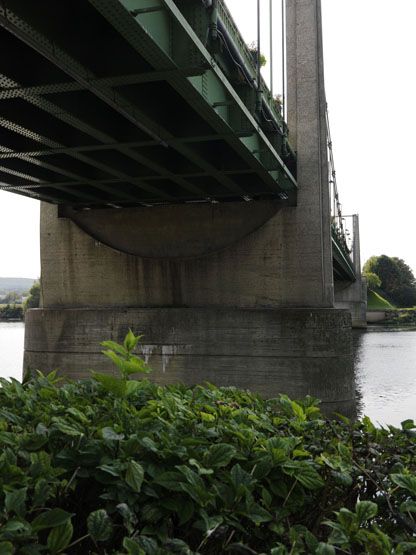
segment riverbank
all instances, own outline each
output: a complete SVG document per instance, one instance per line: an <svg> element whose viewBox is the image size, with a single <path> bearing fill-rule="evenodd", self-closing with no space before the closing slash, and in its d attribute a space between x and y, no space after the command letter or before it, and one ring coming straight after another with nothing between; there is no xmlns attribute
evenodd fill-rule
<svg viewBox="0 0 416 555"><path fill-rule="evenodd" d="M24 319L24 311L22 305L13 304L13 305L8 304L6 305L0 305L0 322L22 322Z"/></svg>
<svg viewBox="0 0 416 555"><path fill-rule="evenodd" d="M372 326L408 328L416 327L416 308L404 308L400 309L394 308L396 309L374 310L369 310L367 313L367 322Z"/></svg>

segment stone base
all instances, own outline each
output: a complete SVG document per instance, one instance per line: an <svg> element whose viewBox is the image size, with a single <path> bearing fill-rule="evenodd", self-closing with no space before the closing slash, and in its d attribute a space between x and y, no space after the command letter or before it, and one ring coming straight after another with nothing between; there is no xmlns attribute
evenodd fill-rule
<svg viewBox="0 0 416 555"><path fill-rule="evenodd" d="M277 310L194 308L136 308L122 309L111 308L107 309L38 309L27 311L24 365L24 371L59 369L61 373L75 379L88 376L90 369L107 372L113 371L110 361L101 354L100 342L109 339L121 342L129 328L144 335L142 346L142 354L154 370L150 377L161 384L180 382L195 384L208 381L220 386L237 386L255 391L267 397L285 393L295 399L310 394L318 397L331 408L350 414L354 403L355 394L351 350L351 320L348 312L331 309L287 309Z"/></svg>

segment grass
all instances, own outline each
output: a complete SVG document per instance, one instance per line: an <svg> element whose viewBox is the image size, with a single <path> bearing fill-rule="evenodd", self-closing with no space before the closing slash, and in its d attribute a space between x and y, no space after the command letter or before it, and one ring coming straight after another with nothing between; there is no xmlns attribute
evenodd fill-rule
<svg viewBox="0 0 416 555"><path fill-rule="evenodd" d="M369 289L367 296L368 310L378 310L393 309L396 308L378 293Z"/></svg>

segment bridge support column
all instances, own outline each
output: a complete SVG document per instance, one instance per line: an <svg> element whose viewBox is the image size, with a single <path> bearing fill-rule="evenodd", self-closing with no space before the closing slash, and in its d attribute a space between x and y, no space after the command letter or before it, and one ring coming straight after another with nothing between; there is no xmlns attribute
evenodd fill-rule
<svg viewBox="0 0 416 555"><path fill-rule="evenodd" d="M355 271L357 278L355 282L337 282L335 289L335 307L348 310L351 314L353 328L367 328L366 318L367 308L367 285L361 274L360 240L359 227L359 215L353 215L353 242L352 255Z"/></svg>
<svg viewBox="0 0 416 555"><path fill-rule="evenodd" d="M198 383L208 380L218 384L246 387L270 397L284 391L294 397L310 394L322 398L326 407L351 413L354 406L354 389L351 352L351 319L348 311L334 309L334 302L326 148L325 112L320 11L319 0L288 0L288 112L292 141L298 153L299 198L297 208L280 207L272 202L158 207L76 213L69 210L59 218L56 206L43 205L41 217L41 243L43 308L28 312L24 363L27 370L60 368L68 375L78 377L87 374L89 368L111 371L106 359L100 355L99 342L106 339L121 340L129 327L144 334L143 354L154 369L153 378L163 383L179 382Z"/></svg>

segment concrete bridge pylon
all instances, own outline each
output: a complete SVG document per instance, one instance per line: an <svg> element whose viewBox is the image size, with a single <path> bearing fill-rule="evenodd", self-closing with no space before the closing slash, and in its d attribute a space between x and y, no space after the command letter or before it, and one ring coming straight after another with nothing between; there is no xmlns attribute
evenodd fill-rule
<svg viewBox="0 0 416 555"><path fill-rule="evenodd" d="M207 381L220 385L246 387L272 398L282 391L295 398L310 394L321 398L327 407L350 413L355 405L351 350L351 317L348 311L334 308L334 297L326 141L325 98L320 0L287 0L287 30L288 122L291 144L297 152L298 200L296 207L278 205L272 201L237 202L214 204L193 204L140 208L76 211L43 203L41 213L41 269L43 307L27 313L24 366L26 370L59 368L65 374L75 378L87 375L89 369L112 371L100 350L99 342L108 339L121 340L129 328L143 334L143 354L154 371L151 377L161 383L185 382L191 384Z"/></svg>

